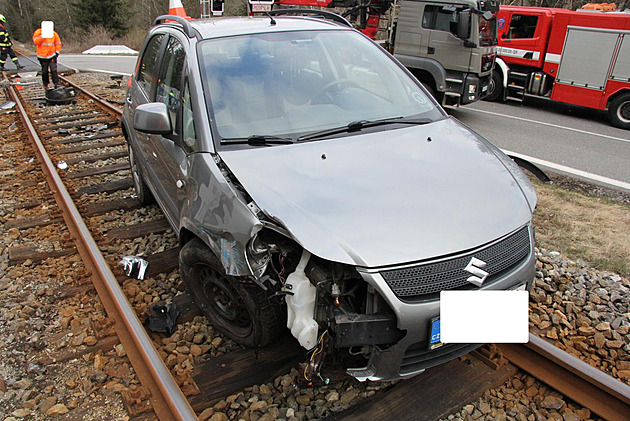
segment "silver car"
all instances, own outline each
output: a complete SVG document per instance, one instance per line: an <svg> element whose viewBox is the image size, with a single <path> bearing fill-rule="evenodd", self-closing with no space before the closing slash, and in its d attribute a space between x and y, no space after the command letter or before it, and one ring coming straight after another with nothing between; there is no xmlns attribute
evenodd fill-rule
<svg viewBox="0 0 630 421"><path fill-rule="evenodd" d="M535 265L532 214L537 200L532 184L508 156L458 121L449 117L406 69L383 49L338 18L283 15L187 21L176 17L159 17L146 40L129 87L122 121L137 196L144 204L156 199L180 240L180 270L188 291L215 328L242 345L264 347L288 329L307 351L304 379L317 379L327 355L331 355L359 380L387 380L409 377L470 351L479 344L442 344L439 340L439 292L446 289L501 290L531 287ZM471 283L466 268L472 260L483 264L484 283Z"/></svg>

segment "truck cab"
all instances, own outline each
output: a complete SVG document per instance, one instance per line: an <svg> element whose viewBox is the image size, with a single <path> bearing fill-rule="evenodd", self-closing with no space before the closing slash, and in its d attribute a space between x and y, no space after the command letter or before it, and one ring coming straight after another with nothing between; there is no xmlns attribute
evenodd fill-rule
<svg viewBox="0 0 630 421"><path fill-rule="evenodd" d="M552 15L549 10L537 8L521 8L522 10L507 9L499 13L497 21L498 33L501 45L498 49L498 54L505 57L510 57L511 66L517 66L522 65L526 66L543 67L547 42L552 21Z"/></svg>
<svg viewBox="0 0 630 421"><path fill-rule="evenodd" d="M497 38L495 14L498 10L498 2L493 1L459 0L435 0L429 1L403 0L395 27L394 50L395 55L434 95L445 106L458 106L474 102L486 95L491 78L496 52Z"/></svg>
<svg viewBox="0 0 630 421"><path fill-rule="evenodd" d="M499 39L498 55L492 77L492 82L486 100L510 100L522 101L527 97L535 97L606 111L611 124L619 128L630 129L630 38L630 14L622 12L605 12L593 10L582 10L574 11L565 9L510 6L501 6L497 19Z"/></svg>

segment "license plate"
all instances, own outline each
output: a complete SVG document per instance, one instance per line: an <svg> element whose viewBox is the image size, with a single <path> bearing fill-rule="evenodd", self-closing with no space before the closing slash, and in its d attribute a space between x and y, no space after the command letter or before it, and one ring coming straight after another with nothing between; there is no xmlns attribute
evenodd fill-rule
<svg viewBox="0 0 630 421"><path fill-rule="evenodd" d="M440 339L440 317L436 317L431 319L430 326L430 334L429 349L433 350L442 346L443 344Z"/></svg>
<svg viewBox="0 0 630 421"><path fill-rule="evenodd" d="M252 3L251 6L252 12L260 12L271 11L271 4L260 4Z"/></svg>

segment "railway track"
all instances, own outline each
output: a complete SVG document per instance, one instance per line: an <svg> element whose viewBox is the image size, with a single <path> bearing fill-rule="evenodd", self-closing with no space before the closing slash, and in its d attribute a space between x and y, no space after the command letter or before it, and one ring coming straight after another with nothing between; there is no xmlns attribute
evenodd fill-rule
<svg viewBox="0 0 630 421"><path fill-rule="evenodd" d="M120 109L81 89L75 104L42 108L44 92L37 84L23 86L12 85L6 88L20 114L22 129L27 133L51 192L34 194L32 200L14 204L21 214L5 224L5 228L20 232L46 227L62 227L69 232L48 245L24 244L9 249L9 265L36 264L50 258L72 259L78 255L82 263L79 281L61 286L62 294L79 296L95 288L106 316L90 317L91 340L82 344L87 346L76 355L85 355L95 348L108 349L121 344L142 386L132 384L122 390L122 398L130 417L169 419L248 419L253 420L331 418L337 420L373 419L384 416L399 419L437 419L455 411L488 389L502 384L516 373L517 366L604 419L630 420L630 387L532 335L529 345L506 345L484 349L480 352L435 368L413 379L395 383L358 383L331 374L335 387L323 385L305 390L298 389L295 382L295 368L305 355L289 335L272 346L255 352L241 348L200 324L203 320L190 298L182 291L177 271L178 253L176 237L157 208L144 208L135 200L128 166L126 145L118 124ZM176 331L171 336L146 330L141 321L167 303L174 303L179 313ZM127 276L120 264L121 257L140 256L149 263L143 281ZM58 210L42 212L42 204L53 196ZM283 409L281 402L287 397L294 405Z"/></svg>

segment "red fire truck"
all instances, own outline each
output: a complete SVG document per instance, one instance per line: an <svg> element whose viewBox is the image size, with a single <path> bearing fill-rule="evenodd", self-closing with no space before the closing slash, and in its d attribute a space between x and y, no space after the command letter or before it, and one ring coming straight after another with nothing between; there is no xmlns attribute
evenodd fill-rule
<svg viewBox="0 0 630 421"><path fill-rule="evenodd" d="M564 9L531 7L501 6L497 21L499 41L498 55L487 100L513 99L522 101L525 97L532 96L607 111L611 125L630 130L630 12L605 12L594 10L573 11Z"/></svg>

